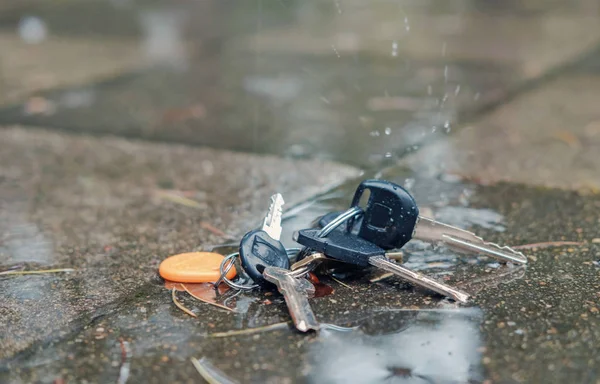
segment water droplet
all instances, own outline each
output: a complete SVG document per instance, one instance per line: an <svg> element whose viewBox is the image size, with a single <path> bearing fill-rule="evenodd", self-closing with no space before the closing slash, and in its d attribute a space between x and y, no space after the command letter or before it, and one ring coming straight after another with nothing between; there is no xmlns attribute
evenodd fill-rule
<svg viewBox="0 0 600 384"><path fill-rule="evenodd" d="M384 131L385 135L390 135L392 131L390 127L386 127Z"/></svg>
<svg viewBox="0 0 600 384"><path fill-rule="evenodd" d="M393 57L396 57L398 54L398 45L397 41L394 41L392 44L392 53L391 53Z"/></svg>
<svg viewBox="0 0 600 384"><path fill-rule="evenodd" d="M451 128L449 120L448 122L447 120L444 124L445 131L447 132L447 133L451 131Z"/></svg>
<svg viewBox="0 0 600 384"><path fill-rule="evenodd" d="M386 158L390 158L392 157L392 153L390 152L386 152L385 155Z"/></svg>
<svg viewBox="0 0 600 384"><path fill-rule="evenodd" d="M371 131L370 134L371 137L376 137L380 136L380 132L377 130L373 130L375 131Z"/></svg>
<svg viewBox="0 0 600 384"><path fill-rule="evenodd" d="M41 42L46 39L48 33L47 28L45 22L41 19L37 17L33 16L29 16L22 18L19 22L18 27L18 31L19 35L26 43L31 44L37 44Z"/></svg>
<svg viewBox="0 0 600 384"><path fill-rule="evenodd" d="M335 45L332 44L331 47L338 58L342 58L341 57L338 51L335 46Z"/></svg>
<svg viewBox="0 0 600 384"><path fill-rule="evenodd" d="M405 28L407 32L410 31L410 25L409 27L408 17L406 17L404 18Z"/></svg>
<svg viewBox="0 0 600 384"><path fill-rule="evenodd" d="M458 96L459 92L460 92L461 88L460 84L456 86L455 93L454 91L455 96Z"/></svg>

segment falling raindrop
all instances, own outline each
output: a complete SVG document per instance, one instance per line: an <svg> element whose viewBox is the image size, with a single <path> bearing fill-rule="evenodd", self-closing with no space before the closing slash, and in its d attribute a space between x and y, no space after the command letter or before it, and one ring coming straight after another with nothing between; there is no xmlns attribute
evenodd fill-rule
<svg viewBox="0 0 600 384"><path fill-rule="evenodd" d="M392 53L391 53L393 57L396 57L398 54L398 45L397 41L394 41L392 44Z"/></svg>
<svg viewBox="0 0 600 384"><path fill-rule="evenodd" d="M455 93L454 91L455 96L459 96L458 95L460 92L461 88L460 84L456 86Z"/></svg>
<svg viewBox="0 0 600 384"><path fill-rule="evenodd" d="M338 14L342 14L341 5L340 7L339 1L336 0L334 1Z"/></svg>
<svg viewBox="0 0 600 384"><path fill-rule="evenodd" d="M390 152L386 152L385 155L386 158L390 158L392 157L392 153Z"/></svg>
<svg viewBox="0 0 600 384"><path fill-rule="evenodd" d="M390 135L392 131L390 127L386 127L384 131L385 135Z"/></svg>
<svg viewBox="0 0 600 384"><path fill-rule="evenodd" d="M33 16L29 16L22 18L19 22L18 27L18 31L19 35L26 43L31 44L37 44L41 42L46 39L48 33L47 28L45 22L41 19L37 17Z"/></svg>
<svg viewBox="0 0 600 384"><path fill-rule="evenodd" d="M376 137L380 136L380 132L377 130L373 130L375 131L371 131L370 134L371 137Z"/></svg>
<svg viewBox="0 0 600 384"><path fill-rule="evenodd" d="M335 46L335 45L332 44L331 46L334 52L338 58L342 58L341 57L338 51Z"/></svg>
<svg viewBox="0 0 600 384"><path fill-rule="evenodd" d="M405 25L405 29L407 32L410 31L410 26L408 21L408 17L405 17L404 20Z"/></svg>
<svg viewBox="0 0 600 384"><path fill-rule="evenodd" d="M449 120L448 122L447 120L444 124L445 131L447 132L447 133L451 131L451 128Z"/></svg>

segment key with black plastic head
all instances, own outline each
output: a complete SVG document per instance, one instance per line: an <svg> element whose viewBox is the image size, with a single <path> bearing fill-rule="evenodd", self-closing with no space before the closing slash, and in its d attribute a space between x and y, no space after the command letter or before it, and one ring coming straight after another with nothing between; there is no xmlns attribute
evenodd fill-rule
<svg viewBox="0 0 600 384"><path fill-rule="evenodd" d="M361 183L356 191L351 205L357 207L365 190L371 191L363 216L358 235L364 239L375 244L384 249L395 249L400 248L413 238L432 243L441 243L457 251L468 253L476 253L490 256L505 262L509 261L521 264L527 263L527 259L523 254L507 246L502 247L496 244L485 241L471 232L439 222L419 215L419 210L413 197L401 186L385 180L366 180Z"/></svg>
<svg viewBox="0 0 600 384"><path fill-rule="evenodd" d="M276 194L271 197L271 205L261 228L249 232L241 239L239 250L239 255L241 264L245 272L257 283L264 283L263 271L267 267L275 267L285 269L289 269L290 265L289 259L284 245L280 241L282 208L284 201L281 194Z"/></svg>
<svg viewBox="0 0 600 384"><path fill-rule="evenodd" d="M412 271L388 259L385 255L384 249L360 237L344 231L333 231L326 237L318 237L319 229L305 229L294 233L294 240L302 245L315 251L320 252L330 258L364 267L373 266L383 269L396 275L414 284L427 288L440 294L451 298L457 301L464 302L468 300L469 295L446 285L438 282L423 275Z"/></svg>

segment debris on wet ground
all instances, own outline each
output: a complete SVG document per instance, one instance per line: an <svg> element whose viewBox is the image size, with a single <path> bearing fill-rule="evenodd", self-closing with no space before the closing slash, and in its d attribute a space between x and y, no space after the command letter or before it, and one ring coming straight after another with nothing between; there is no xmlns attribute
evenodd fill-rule
<svg viewBox="0 0 600 384"><path fill-rule="evenodd" d="M283 329L290 328L291 323L287 322L278 323L265 326L240 330L231 331L223 332L217 332L209 334L209 337L218 338L237 336L244 335L249 335L263 332L267 332L275 330L279 330Z"/></svg>
<svg viewBox="0 0 600 384"><path fill-rule="evenodd" d="M212 283L184 283L165 281L165 288L174 291L187 292L192 297L197 300L231 312L236 312L236 308L221 304L217 301L227 302L225 301L233 296L226 294L232 292L230 288L223 284L216 289ZM181 303L177 300L176 305ZM185 309L184 312L188 313Z"/></svg>
<svg viewBox="0 0 600 384"><path fill-rule="evenodd" d="M184 312L193 317L196 318L199 316L193 312L189 309L184 306L176 297L176 289L174 288L173 287L171 291L172 295L172 300L175 305Z"/></svg>
<svg viewBox="0 0 600 384"><path fill-rule="evenodd" d="M205 358L199 359L192 358L191 361L194 366L198 372L202 377L205 380L210 384L237 384L237 382L228 377L225 373L218 369Z"/></svg>
<svg viewBox="0 0 600 384"><path fill-rule="evenodd" d="M580 246L586 244L582 242L566 241L551 241L549 242L545 242L513 246L513 248L518 249L526 249L531 250L547 248L552 247L575 246Z"/></svg>
<svg viewBox="0 0 600 384"><path fill-rule="evenodd" d="M2 4L1 58L0 217L0 261L8 273L21 267L36 272L68 266L76 271L0 278L2 343L0 378L1 382L186 382L200 379L190 357L214 368L213 378L235 382L394 382L561 383L597 381L599 320L598 153L598 43L600 38L595 1L585 0L558 6L528 2L448 4L442 1L396 6L387 2L334 1L319 7L307 2L228 4L184 0L157 10L132 1ZM236 249L242 234L262 219L264 200L277 190L290 198L282 239L290 247L293 231L310 227L312 218L346 208L356 183L338 186L344 180L375 175L407 187L416 198L423 215L471 231L494 243L519 245L530 262L522 268L415 242L403 247L404 266L470 293L473 301L462 306L393 277L370 283L376 271L349 271L338 267L318 271L319 282L336 291L309 301L322 325L320 333L304 337L291 324L284 299L272 290L224 294L217 303L237 309L235 313L196 301L186 290L205 297L191 285L178 286L174 298L199 316L195 320L176 307L156 272L159 262L170 255L226 243ZM283 323L277 330L210 338L209 334L249 330ZM331 200L315 197L335 186ZM339 161L364 168L365 172L333 162L307 158Z"/></svg>
<svg viewBox="0 0 600 384"><path fill-rule="evenodd" d="M75 269L71 268L59 268L57 269L35 270L15 270L1 271L0 276L11 275L30 275L45 274L62 273L66 273L75 272Z"/></svg>
<svg viewBox="0 0 600 384"><path fill-rule="evenodd" d="M130 374L131 348L128 342L123 339L124 338L119 338L119 343L121 350L121 365L119 369L119 375L117 381L118 384L125 384L128 379Z"/></svg>

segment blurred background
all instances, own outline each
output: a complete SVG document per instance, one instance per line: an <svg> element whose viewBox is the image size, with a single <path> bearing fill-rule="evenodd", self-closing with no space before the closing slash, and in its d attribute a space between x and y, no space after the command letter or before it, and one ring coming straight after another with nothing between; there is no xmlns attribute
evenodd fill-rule
<svg viewBox="0 0 600 384"><path fill-rule="evenodd" d="M166 2L124 0L54 1L4 1L1 6L0 122L95 134L106 134L298 157L333 159L365 168L393 164L399 157L468 124L496 124L494 131L531 131L533 135L555 134L559 127L531 128L529 122L477 121L480 115L562 73L595 51L600 36L599 5L596 1L551 1L497 2L481 0L427 1L305 1L283 0L240 1L182 0ZM567 137L575 129L561 125L559 136ZM494 137L479 137L483 145Z"/></svg>
<svg viewBox="0 0 600 384"><path fill-rule="evenodd" d="M478 382L598 382L600 235L600 107L600 3L596 0L170 0L5 0L0 2L0 273L16 269L70 268L70 274L0 276L0 324L7 324L0 336L0 382L122 382L177 382L188 382L198 377L188 358L206 356L239 382ZM176 309L156 272L159 262L169 255L228 244L234 248L242 235L259 224L272 193L281 192L287 201L283 240L291 246L291 232L307 226L319 215L346 208L358 181L376 176L400 183L414 194L424 214L476 232L487 240L523 247L530 261L526 273L488 261L468 262L452 253L407 246L406 265L472 291L474 308L449 310L445 303L398 281L350 280L351 291L334 283L335 296L311 301L320 320L332 323L363 326L360 333L307 338L290 330L236 338L210 339L206 335L290 321L281 297L246 293L235 299L241 314L233 315L181 297L201 318L198 322Z"/></svg>

